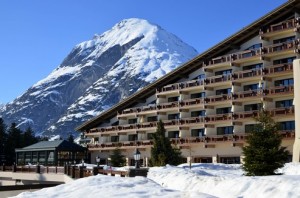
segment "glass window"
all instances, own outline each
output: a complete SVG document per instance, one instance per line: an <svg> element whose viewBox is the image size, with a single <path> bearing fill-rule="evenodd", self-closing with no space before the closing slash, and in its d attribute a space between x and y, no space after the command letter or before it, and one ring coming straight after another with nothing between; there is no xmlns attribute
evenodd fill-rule
<svg viewBox="0 0 300 198"><path fill-rule="evenodd" d="M135 119L128 119L128 124L133 124L137 123L137 118L133 118Z"/></svg>
<svg viewBox="0 0 300 198"><path fill-rule="evenodd" d="M204 131L204 129L192 129L191 132L191 136L194 137L200 137L205 136Z"/></svg>
<svg viewBox="0 0 300 198"><path fill-rule="evenodd" d="M258 43L256 44L255 44L251 46L244 50L260 49L258 48L262 47L262 43Z"/></svg>
<svg viewBox="0 0 300 198"><path fill-rule="evenodd" d="M251 84L249 85L245 85L244 87L244 91L256 90L259 89L259 84Z"/></svg>
<svg viewBox="0 0 300 198"><path fill-rule="evenodd" d="M179 96L175 96L177 97L170 97L168 98L168 102L174 102L179 101Z"/></svg>
<svg viewBox="0 0 300 198"><path fill-rule="evenodd" d="M258 103L259 104L253 104L245 105L244 107L244 111L251 111L260 110L262 108L262 104Z"/></svg>
<svg viewBox="0 0 300 198"><path fill-rule="evenodd" d="M169 132L168 133L168 138L179 138L179 131L171 131Z"/></svg>
<svg viewBox="0 0 300 198"><path fill-rule="evenodd" d="M282 59L276 60L274 60L273 63L274 65L278 64L291 63L292 63L295 58L296 60L296 57L291 57Z"/></svg>
<svg viewBox="0 0 300 198"><path fill-rule="evenodd" d="M216 95L229 94L231 93L231 88L226 88L228 89L222 89L216 90Z"/></svg>
<svg viewBox="0 0 300 198"><path fill-rule="evenodd" d="M180 118L180 114L178 113L176 114L169 114L168 116L168 120L180 119L178 118Z"/></svg>
<svg viewBox="0 0 300 198"><path fill-rule="evenodd" d="M217 127L217 135L234 134L233 133L233 126L228 126L224 127Z"/></svg>
<svg viewBox="0 0 300 198"><path fill-rule="evenodd" d="M249 133L254 131L255 127L255 124L246 124L245 127L245 133Z"/></svg>
<svg viewBox="0 0 300 198"><path fill-rule="evenodd" d="M119 136L111 136L111 142L119 142Z"/></svg>
<svg viewBox="0 0 300 198"><path fill-rule="evenodd" d="M153 122L157 121L157 116L149 116L151 117L147 117L147 122Z"/></svg>
<svg viewBox="0 0 300 198"><path fill-rule="evenodd" d="M287 37L279 39L273 40L273 44L282 43L286 42L290 42L294 40L295 40L295 36L290 36L292 37Z"/></svg>
<svg viewBox="0 0 300 198"><path fill-rule="evenodd" d="M257 64L245 66L244 65L243 70L254 70L262 68L263 63L262 65L262 63L259 63Z"/></svg>
<svg viewBox="0 0 300 198"><path fill-rule="evenodd" d="M128 135L128 141L136 141L137 139L137 134L132 134Z"/></svg>
<svg viewBox="0 0 300 198"><path fill-rule="evenodd" d="M226 107L224 108L217 108L216 110L216 114L224 114L231 113L231 107Z"/></svg>
<svg viewBox="0 0 300 198"><path fill-rule="evenodd" d="M153 133L148 133L147 136L148 141L149 140L153 139Z"/></svg>
<svg viewBox="0 0 300 198"><path fill-rule="evenodd" d="M287 86L294 85L294 79L292 78L288 78L290 79L284 79L275 81L274 84L276 86Z"/></svg>
<svg viewBox="0 0 300 198"><path fill-rule="evenodd" d="M197 98L201 98L205 97L205 92L199 92L201 93L197 93L191 94L190 98L191 96L191 99Z"/></svg>
<svg viewBox="0 0 300 198"><path fill-rule="evenodd" d="M275 104L276 108L286 107L290 107L293 106L293 100L292 99L288 100L276 101Z"/></svg>
<svg viewBox="0 0 300 198"><path fill-rule="evenodd" d="M202 111L192 111L191 113L191 117L198 117L205 116L205 110L200 110Z"/></svg>
<svg viewBox="0 0 300 198"><path fill-rule="evenodd" d="M224 70L215 72L216 77L218 75L228 75L232 73L232 69L227 69L229 70Z"/></svg>
<svg viewBox="0 0 300 198"><path fill-rule="evenodd" d="M284 122L280 122L279 125L279 130L295 130L295 121L288 121Z"/></svg>

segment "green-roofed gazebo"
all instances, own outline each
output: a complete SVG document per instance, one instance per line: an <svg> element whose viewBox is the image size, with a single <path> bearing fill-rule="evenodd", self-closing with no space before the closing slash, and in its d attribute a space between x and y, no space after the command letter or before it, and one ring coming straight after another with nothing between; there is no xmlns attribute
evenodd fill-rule
<svg viewBox="0 0 300 198"><path fill-rule="evenodd" d="M33 164L37 164L48 166L62 166L66 163L73 163L75 162L80 164L81 160L88 161L87 149L77 144L64 140L57 140L55 141L42 141L32 145L19 149L15 149L16 153L16 159L17 165Z"/></svg>

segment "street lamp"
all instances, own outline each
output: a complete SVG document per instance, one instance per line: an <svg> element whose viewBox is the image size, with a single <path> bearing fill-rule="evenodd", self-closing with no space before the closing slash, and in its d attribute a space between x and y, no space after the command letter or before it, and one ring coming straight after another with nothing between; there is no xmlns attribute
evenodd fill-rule
<svg viewBox="0 0 300 198"><path fill-rule="evenodd" d="M97 166L98 169L99 167L100 157L98 155L96 158Z"/></svg>
<svg viewBox="0 0 300 198"><path fill-rule="evenodd" d="M137 148L136 149L134 153L135 167L136 169L140 168L139 162L141 157L141 154Z"/></svg>

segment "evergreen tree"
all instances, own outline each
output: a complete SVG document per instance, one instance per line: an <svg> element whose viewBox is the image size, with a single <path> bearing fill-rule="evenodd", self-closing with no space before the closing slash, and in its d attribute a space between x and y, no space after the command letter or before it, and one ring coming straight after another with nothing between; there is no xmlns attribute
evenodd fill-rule
<svg viewBox="0 0 300 198"><path fill-rule="evenodd" d="M121 154L121 150L117 147L113 152L111 156L110 154L111 161L110 161L112 166L117 167L121 167L125 165L126 159L125 161L125 156Z"/></svg>
<svg viewBox="0 0 300 198"><path fill-rule="evenodd" d="M21 147L25 147L36 143L38 142L38 138L36 137L35 137L34 133L31 128L32 127L28 127L24 133L23 134L23 141Z"/></svg>
<svg viewBox="0 0 300 198"><path fill-rule="evenodd" d="M274 175L276 169L283 167L285 162L288 160L288 151L286 151L284 147L281 147L282 136L278 132L278 128L276 123L272 119L265 111L261 111L256 119L257 123L252 131L247 138L246 142L248 143L248 146L243 147L244 160L243 169L248 176L257 176Z"/></svg>
<svg viewBox="0 0 300 198"><path fill-rule="evenodd" d="M8 130L8 135L7 139L6 152L7 163L8 165L12 165L15 161L15 149L18 148L22 148L22 131L18 128L17 127L16 123L12 123Z"/></svg>
<svg viewBox="0 0 300 198"><path fill-rule="evenodd" d="M71 133L68 138L68 141L72 143L74 143L74 137Z"/></svg>
<svg viewBox="0 0 300 198"><path fill-rule="evenodd" d="M151 149L151 154L150 165L153 166L164 166L167 164L173 165L177 165L181 163L182 162L181 151L177 148L175 147L173 148L169 139L170 138L165 137L165 134L166 130L165 130L163 122L160 120L157 125L157 128L156 133L153 134L153 140L154 144L152 148Z"/></svg>
<svg viewBox="0 0 300 198"><path fill-rule="evenodd" d="M6 157L5 159L6 153L6 148L5 150L7 143L7 139L6 126L3 119L1 117L0 119L0 165L1 165L6 162Z"/></svg>

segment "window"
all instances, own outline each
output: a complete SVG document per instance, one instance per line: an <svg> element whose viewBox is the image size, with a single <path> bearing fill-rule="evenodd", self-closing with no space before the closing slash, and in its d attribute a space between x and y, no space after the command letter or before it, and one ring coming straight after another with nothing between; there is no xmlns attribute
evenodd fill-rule
<svg viewBox="0 0 300 198"><path fill-rule="evenodd" d="M217 127L217 135L234 134L233 133L233 126L228 126L224 127Z"/></svg>
<svg viewBox="0 0 300 198"><path fill-rule="evenodd" d="M119 142L119 136L111 136L111 142Z"/></svg>
<svg viewBox="0 0 300 198"><path fill-rule="evenodd" d="M149 140L153 139L153 133L148 133L147 136L148 141Z"/></svg>
<svg viewBox="0 0 300 198"><path fill-rule="evenodd" d="M200 137L205 136L204 131L204 129L192 129L191 132L191 136L194 137Z"/></svg>
<svg viewBox="0 0 300 198"><path fill-rule="evenodd" d="M260 110L262 108L262 104L258 103L259 104L253 104L245 105L244 107L244 111L251 111Z"/></svg>
<svg viewBox="0 0 300 198"><path fill-rule="evenodd" d="M240 164L240 157L220 157L220 163L229 164Z"/></svg>
<svg viewBox="0 0 300 198"><path fill-rule="evenodd" d="M147 118L147 122L153 122L157 121L157 116L152 116Z"/></svg>
<svg viewBox="0 0 300 198"><path fill-rule="evenodd" d="M279 130L295 130L295 121L287 121L285 122L279 122Z"/></svg>
<svg viewBox="0 0 300 198"><path fill-rule="evenodd" d="M222 89L216 90L216 95L229 94L231 93L231 88L226 88L228 89Z"/></svg>
<svg viewBox="0 0 300 198"><path fill-rule="evenodd" d="M191 113L191 117L198 117L205 116L205 110L200 110L202 111L192 111Z"/></svg>
<svg viewBox="0 0 300 198"><path fill-rule="evenodd" d="M274 65L278 64L291 63L292 63L295 58L296 60L296 57L291 57L282 59L276 60L274 60L273 63Z"/></svg>
<svg viewBox="0 0 300 198"><path fill-rule="evenodd" d="M148 103L148 105L155 104L156 104L156 100L151 101L153 102Z"/></svg>
<svg viewBox="0 0 300 198"><path fill-rule="evenodd" d="M262 63L259 63L257 64L245 66L244 65L243 70L254 70L262 68L263 63L262 65Z"/></svg>
<svg viewBox="0 0 300 198"><path fill-rule="evenodd" d="M180 119L178 118L180 118L180 114L178 113L176 114L169 114L168 116L168 120Z"/></svg>
<svg viewBox="0 0 300 198"><path fill-rule="evenodd" d="M119 125L119 121L115 121L117 122L112 123L112 126L118 126Z"/></svg>
<svg viewBox="0 0 300 198"><path fill-rule="evenodd" d="M286 42L290 42L294 40L295 40L295 36L290 36L292 37L288 37L279 39L273 40L273 44L282 43Z"/></svg>
<svg viewBox="0 0 300 198"><path fill-rule="evenodd" d="M128 141L136 141L138 137L137 134L132 134L128 135Z"/></svg>
<svg viewBox="0 0 300 198"><path fill-rule="evenodd" d="M168 98L168 102L174 102L179 101L179 96L175 96L177 97L170 97Z"/></svg>
<svg viewBox="0 0 300 198"><path fill-rule="evenodd" d="M224 70L215 72L216 77L218 75L228 75L232 73L232 69L227 69L229 70Z"/></svg>
<svg viewBox="0 0 300 198"><path fill-rule="evenodd" d="M251 84L249 85L245 85L244 87L244 91L255 90L259 89L259 84Z"/></svg>
<svg viewBox="0 0 300 198"><path fill-rule="evenodd" d="M251 46L244 50L249 50L258 49L262 47L262 43L258 43L256 44L255 44Z"/></svg>
<svg viewBox="0 0 300 198"><path fill-rule="evenodd" d="M245 133L249 133L254 131L253 130L255 129L255 124L246 124L245 127Z"/></svg>
<svg viewBox="0 0 300 198"><path fill-rule="evenodd" d="M276 108L286 107L290 107L293 106L293 100L292 99L288 100L276 101L275 104Z"/></svg>
<svg viewBox="0 0 300 198"><path fill-rule="evenodd" d="M179 138L179 131L171 131L169 132L168 133L168 138Z"/></svg>
<svg viewBox="0 0 300 198"><path fill-rule="evenodd" d="M206 94L204 93L206 92L199 92L201 93L197 93L191 94L190 98L191 96L191 99L198 98L204 98Z"/></svg>
<svg viewBox="0 0 300 198"><path fill-rule="evenodd" d="M289 79L278 80L274 82L274 85L277 86L289 86L294 84L294 79L293 78L289 78Z"/></svg>
<svg viewBox="0 0 300 198"><path fill-rule="evenodd" d="M216 110L216 114L224 114L231 113L231 107L226 107L224 108L217 108Z"/></svg>
<svg viewBox="0 0 300 198"><path fill-rule="evenodd" d="M206 78L205 74L202 74L198 75L196 79L200 79L198 80L205 79Z"/></svg>

